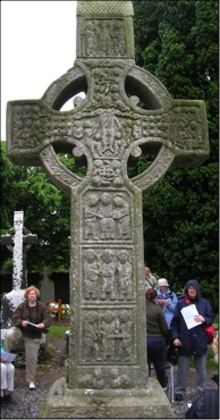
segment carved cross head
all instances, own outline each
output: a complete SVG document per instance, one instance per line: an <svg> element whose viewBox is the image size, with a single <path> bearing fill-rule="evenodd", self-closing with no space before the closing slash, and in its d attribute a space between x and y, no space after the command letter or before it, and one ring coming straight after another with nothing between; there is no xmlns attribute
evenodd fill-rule
<svg viewBox="0 0 220 420"><path fill-rule="evenodd" d="M209 156L209 146L205 106L203 101L195 100L173 100L160 81L151 74L135 65L134 54L133 9L131 1L78 1L77 10L77 57L74 67L50 85L40 100L13 101L8 103L7 118L7 138L8 156L14 163L24 165L40 165L44 167L55 184L67 193L77 191L83 181L94 186L108 186L121 187L126 183L131 182L143 191L149 189L158 182L172 165L176 167L191 167L199 165ZM138 176L128 181L127 166L129 157L137 158L143 153L155 155L155 160ZM66 168L59 159L58 152L72 153L76 161L86 162L87 172L84 180ZM62 112L61 108L66 101L74 97L74 106L71 111ZM76 97L82 90L86 98Z"/></svg>

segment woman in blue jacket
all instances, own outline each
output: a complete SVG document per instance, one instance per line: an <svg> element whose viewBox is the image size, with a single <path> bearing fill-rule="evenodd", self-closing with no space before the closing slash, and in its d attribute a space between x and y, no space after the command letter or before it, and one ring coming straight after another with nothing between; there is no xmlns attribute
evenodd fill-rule
<svg viewBox="0 0 220 420"><path fill-rule="evenodd" d="M15 401L13 401L11 393L14 391L14 382L15 368L13 364L9 362L6 362L8 363L2 361L2 356L5 351L2 344L0 342L0 380L1 378L0 385L0 400L1 404L6 402L7 403L11 403L11 402L15 403Z"/></svg>
<svg viewBox="0 0 220 420"><path fill-rule="evenodd" d="M175 397L177 401L182 401L186 389L188 372L191 358L193 354L196 373L196 384L197 388L200 392L204 391L206 384L206 361L208 346L208 339L204 330L204 326L208 326L212 324L214 320L214 314L210 304L207 300L201 297L199 286L197 280L190 280L186 283L185 290L185 297L181 298L178 302L175 309L174 316L171 322L171 336L174 344L178 349L178 368L176 382L176 392ZM199 324L192 328L188 329L182 314L181 309L191 304L195 304L198 313L193 319Z"/></svg>
<svg viewBox="0 0 220 420"><path fill-rule="evenodd" d="M164 313L165 318L167 322L168 328L170 331L170 326L174 313L176 305L178 301L176 294L170 290L168 281L164 278L162 278L158 280L157 298L156 303L160 305Z"/></svg>

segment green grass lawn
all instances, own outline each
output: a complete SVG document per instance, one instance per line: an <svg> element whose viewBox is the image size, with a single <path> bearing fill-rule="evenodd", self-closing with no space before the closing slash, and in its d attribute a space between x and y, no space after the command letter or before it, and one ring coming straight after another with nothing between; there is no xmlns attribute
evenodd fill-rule
<svg viewBox="0 0 220 420"><path fill-rule="evenodd" d="M69 326L63 326L53 325L49 327L48 337L64 337L67 330L69 330Z"/></svg>

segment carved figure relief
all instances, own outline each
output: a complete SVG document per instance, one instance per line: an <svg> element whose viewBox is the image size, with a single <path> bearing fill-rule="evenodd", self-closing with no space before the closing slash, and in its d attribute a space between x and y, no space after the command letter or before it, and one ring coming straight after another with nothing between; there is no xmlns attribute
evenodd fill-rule
<svg viewBox="0 0 220 420"><path fill-rule="evenodd" d="M173 136L175 139L175 143L178 148L185 151L194 149L198 149L198 150L202 148L202 135L201 118L199 108L193 107L189 109L185 107L175 107L173 115L173 122L172 126L173 132Z"/></svg>
<svg viewBox="0 0 220 420"><path fill-rule="evenodd" d="M86 280L85 299L97 299L98 295L99 285L99 277L100 273L99 270L99 266L96 254L93 250L91 250L91 249L87 251L84 265L85 278Z"/></svg>
<svg viewBox="0 0 220 420"><path fill-rule="evenodd" d="M84 221L83 228L84 232L83 236L85 240L89 239L95 241L99 240L106 241L118 241L126 239L131 239L131 217L129 204L129 200L127 194L116 192L117 193L109 192L100 192L88 192L84 197Z"/></svg>
<svg viewBox="0 0 220 420"><path fill-rule="evenodd" d="M108 298L111 300L115 300L116 298L116 293L115 272L115 263L113 259L113 255L111 251L107 250L103 252L101 257L102 261L101 266L101 299L104 299Z"/></svg>
<svg viewBox="0 0 220 420"><path fill-rule="evenodd" d="M97 222L99 219L98 210L97 208L99 200L99 197L95 192L88 195L87 198L84 210L84 223L85 221L84 230L84 238L86 239L90 239L97 240L99 236L98 235Z"/></svg>
<svg viewBox="0 0 220 420"><path fill-rule="evenodd" d="M102 360L101 356L102 334L101 328L98 315L95 314L95 313L91 313L87 318L85 318L83 329L84 348L85 356L85 360L96 361Z"/></svg>
<svg viewBox="0 0 220 420"><path fill-rule="evenodd" d="M134 361L133 344L133 321L131 318L131 310L108 310L104 313L96 311L84 311L83 330L83 344L82 349L83 353L82 357L85 362L98 362L100 361L109 363L117 361L118 363Z"/></svg>
<svg viewBox="0 0 220 420"><path fill-rule="evenodd" d="M121 250L116 249L112 250L107 249L103 250L97 249L95 251L92 249L86 249L84 254L83 263L84 268L83 273L83 295L85 300L91 302L95 300L110 301L118 300L119 301L131 301L133 298L133 291L134 289L132 273L133 273L131 259L130 255L131 251L125 249Z"/></svg>
<svg viewBox="0 0 220 420"><path fill-rule="evenodd" d="M120 193L116 193L112 201L113 203L113 219L118 222L117 225L118 230L117 231L117 237L120 239L129 239L130 237L130 225L129 208L128 204L124 199L123 195Z"/></svg>
<svg viewBox="0 0 220 420"><path fill-rule="evenodd" d="M94 158L99 159L107 159L112 158L119 159L124 153L128 137L126 137L126 132L123 133L123 126L124 122L114 116L110 113L105 112L100 118L96 118L93 122L93 130L89 132L85 142L87 146L91 151ZM132 138L130 138L131 143Z"/></svg>
<svg viewBox="0 0 220 420"><path fill-rule="evenodd" d="M100 239L115 239L115 221L112 214L112 198L111 194L107 193L103 193L100 197L99 209L100 225Z"/></svg>
<svg viewBox="0 0 220 420"><path fill-rule="evenodd" d="M121 300L131 300L132 298L132 267L130 262L129 261L129 256L126 250L121 250L118 255L118 263L116 269L117 274L118 294L118 299Z"/></svg>
<svg viewBox="0 0 220 420"><path fill-rule="evenodd" d="M122 19L117 19L113 22L106 19L94 19L92 20L86 20L86 24L84 42L84 50L86 55L92 57L98 57L119 56L124 55L124 48L125 40L124 42Z"/></svg>

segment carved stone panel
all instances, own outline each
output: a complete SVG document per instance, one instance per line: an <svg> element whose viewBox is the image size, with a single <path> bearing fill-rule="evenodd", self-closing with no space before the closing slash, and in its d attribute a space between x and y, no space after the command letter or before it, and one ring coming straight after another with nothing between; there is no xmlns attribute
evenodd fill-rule
<svg viewBox="0 0 220 420"><path fill-rule="evenodd" d="M97 248L83 248L83 255L82 298L87 302L93 302L99 300L103 302L122 301L134 301L134 286L135 288L133 272L133 252L132 248L118 248L118 247L110 249L105 247L100 248L96 247Z"/></svg>
<svg viewBox="0 0 220 420"><path fill-rule="evenodd" d="M122 191L115 192L111 190L107 191L101 190L87 190L83 197L81 205L82 205L82 213L84 217L81 222L82 224L82 241L90 241L94 242L105 241L111 241L114 243L126 240L131 241L133 238L132 234L133 222L133 206L130 195L126 192L121 190Z"/></svg>
<svg viewBox="0 0 220 420"><path fill-rule="evenodd" d="M109 308L104 311L97 308L94 310L84 310L82 316L83 316L82 329L82 354L80 358L81 363L86 363L91 364L96 362L108 365L134 363L136 359L134 352L134 322L132 308L121 309L111 309Z"/></svg>

